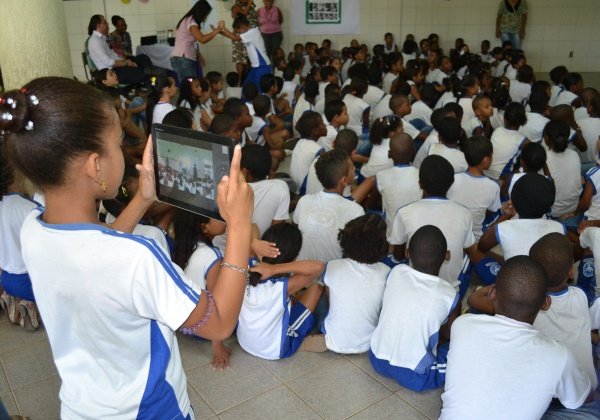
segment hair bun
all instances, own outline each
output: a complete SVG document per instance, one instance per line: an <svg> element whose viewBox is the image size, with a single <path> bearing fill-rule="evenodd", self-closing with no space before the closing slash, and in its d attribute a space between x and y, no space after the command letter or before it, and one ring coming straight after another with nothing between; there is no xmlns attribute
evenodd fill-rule
<svg viewBox="0 0 600 420"><path fill-rule="evenodd" d="M24 92L14 90L6 93L0 97L0 130L13 133L17 133L25 129L30 130L33 128L33 122L28 118L30 111L30 105L27 96ZM37 98L34 97L36 102Z"/></svg>

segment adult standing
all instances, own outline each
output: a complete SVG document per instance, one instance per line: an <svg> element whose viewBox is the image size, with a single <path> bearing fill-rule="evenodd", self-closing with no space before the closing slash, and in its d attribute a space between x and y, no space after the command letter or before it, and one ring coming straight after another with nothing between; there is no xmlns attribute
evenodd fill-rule
<svg viewBox="0 0 600 420"><path fill-rule="evenodd" d="M525 27L527 20L528 7L527 0L502 0L499 5L496 23L496 37L500 37L503 42L510 41L514 49L521 49L521 41L525 36Z"/></svg>
<svg viewBox="0 0 600 420"><path fill-rule="evenodd" d="M176 35L175 44L171 58L171 64L174 70L177 74L179 83L189 77L195 78L197 74L198 62L198 58L199 54L195 46L196 41L202 44L209 42L219 34L219 28L215 28L209 33L203 34L198 26L204 22L212 10L212 6L205 0L199 0L180 20L176 27Z"/></svg>
<svg viewBox="0 0 600 420"><path fill-rule="evenodd" d="M267 54L269 58L273 61L273 55L276 50L281 47L283 36L281 25L283 22L283 16L281 11L278 7L273 5L274 0L263 0L264 6L258 10L258 19L262 36L264 41Z"/></svg>
<svg viewBox="0 0 600 420"><path fill-rule="evenodd" d="M90 20L88 27L88 38L85 44L85 50L92 70L100 70L108 68L112 69L117 75L120 83L135 85L144 81L145 77L144 69L137 66L143 62L136 63L137 57L123 58L110 49L107 41L108 29L108 24L103 15L93 15Z"/></svg>
<svg viewBox="0 0 600 420"><path fill-rule="evenodd" d="M240 15L245 16L251 27L258 27L258 17L253 0L236 0L231 10L232 17L234 20ZM236 71L238 75L240 87L242 83L244 74L248 67L249 62L247 52L243 42L239 41L232 41L232 60L236 67Z"/></svg>

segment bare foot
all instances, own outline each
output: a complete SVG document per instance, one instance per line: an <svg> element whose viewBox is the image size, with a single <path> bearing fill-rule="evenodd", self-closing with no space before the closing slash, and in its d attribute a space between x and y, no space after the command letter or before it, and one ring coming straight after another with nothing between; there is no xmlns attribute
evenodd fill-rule
<svg viewBox="0 0 600 420"><path fill-rule="evenodd" d="M222 371L230 367L229 363L230 359L231 350L224 345L222 341L212 341L213 358L210 364L213 370L218 370Z"/></svg>

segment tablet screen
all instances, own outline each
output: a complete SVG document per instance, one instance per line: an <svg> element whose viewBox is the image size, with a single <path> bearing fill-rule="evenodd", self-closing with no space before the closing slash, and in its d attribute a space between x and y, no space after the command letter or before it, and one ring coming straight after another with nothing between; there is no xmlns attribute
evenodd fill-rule
<svg viewBox="0 0 600 420"><path fill-rule="evenodd" d="M156 186L158 199L180 208L215 219L223 220L219 213L216 200L217 186L223 176L229 174L229 168L233 150L233 140L227 138L206 133L158 124L153 124L152 133Z"/></svg>

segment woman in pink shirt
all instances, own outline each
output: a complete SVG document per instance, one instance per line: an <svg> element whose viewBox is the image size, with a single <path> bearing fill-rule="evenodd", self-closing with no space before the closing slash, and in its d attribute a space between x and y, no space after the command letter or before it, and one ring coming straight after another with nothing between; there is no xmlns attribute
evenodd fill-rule
<svg viewBox="0 0 600 420"><path fill-rule="evenodd" d="M283 22L283 16L281 11L277 6L273 6L274 0L263 0L264 6L258 10L258 17L261 33L264 40L266 52L268 56L272 61L274 52L281 47L283 37L281 25Z"/></svg>
<svg viewBox="0 0 600 420"><path fill-rule="evenodd" d="M199 0L181 19L177 24L175 46L172 53L171 59L171 64L178 77L179 82L189 77L195 78L197 76L198 60L197 62L198 52L195 46L196 41L204 44L210 41L219 34L219 28L214 28L211 33L203 34L198 26L203 23L212 10L212 8L206 0Z"/></svg>

